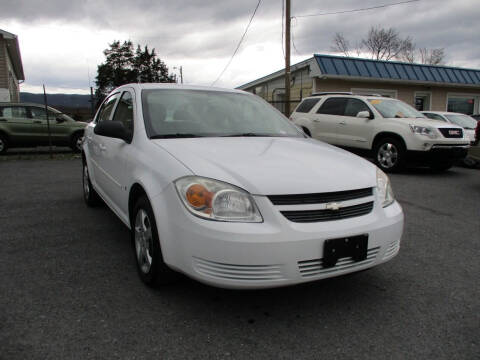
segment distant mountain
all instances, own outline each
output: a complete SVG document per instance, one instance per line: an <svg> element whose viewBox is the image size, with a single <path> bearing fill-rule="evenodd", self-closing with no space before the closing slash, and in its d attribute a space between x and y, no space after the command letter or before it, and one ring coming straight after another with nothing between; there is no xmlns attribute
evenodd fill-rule
<svg viewBox="0 0 480 360"><path fill-rule="evenodd" d="M47 94L47 99L48 105L54 107L77 108L90 108L90 95L68 94ZM44 103L44 95L24 92L20 92L20 102Z"/></svg>

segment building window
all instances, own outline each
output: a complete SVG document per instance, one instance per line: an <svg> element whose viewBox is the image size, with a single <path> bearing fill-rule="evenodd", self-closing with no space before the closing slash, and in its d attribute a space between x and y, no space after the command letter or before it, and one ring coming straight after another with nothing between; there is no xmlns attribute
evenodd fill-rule
<svg viewBox="0 0 480 360"><path fill-rule="evenodd" d="M415 92L414 104L416 109L419 111L426 111L431 110L431 93L429 92Z"/></svg>
<svg viewBox="0 0 480 360"><path fill-rule="evenodd" d="M475 113L476 108L478 112L478 104L479 96L472 96L464 95L466 96L456 95L449 95L447 102L447 112L454 112L463 113L469 115Z"/></svg>

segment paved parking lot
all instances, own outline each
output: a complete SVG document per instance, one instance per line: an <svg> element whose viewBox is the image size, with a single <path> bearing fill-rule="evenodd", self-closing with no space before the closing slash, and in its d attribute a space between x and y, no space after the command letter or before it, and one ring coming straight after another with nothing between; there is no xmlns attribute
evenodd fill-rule
<svg viewBox="0 0 480 360"><path fill-rule="evenodd" d="M105 207L90 210L84 205L81 193L81 164L78 160L0 161L0 359L82 359L95 358L150 359L192 358L315 359L323 358L362 359L478 359L480 352L480 264L480 171L459 168L440 174L420 169L391 176L395 192L406 213L406 225L400 254L391 262L363 273L292 287L260 291L233 291L211 288L187 279L161 290L151 290L142 284L137 276L127 228Z"/></svg>

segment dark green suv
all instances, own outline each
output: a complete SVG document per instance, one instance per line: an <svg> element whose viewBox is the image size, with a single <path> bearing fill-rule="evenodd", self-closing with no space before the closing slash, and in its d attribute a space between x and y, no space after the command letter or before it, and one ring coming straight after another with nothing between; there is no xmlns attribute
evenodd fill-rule
<svg viewBox="0 0 480 360"><path fill-rule="evenodd" d="M43 145L48 145L49 143L47 120L45 106L40 104L26 103L0 103L0 153L5 153L9 147L25 147ZM83 139L84 130L87 124L83 122L77 122L68 116L53 108L49 107L48 112L52 145L61 146L69 146L75 151L80 151Z"/></svg>

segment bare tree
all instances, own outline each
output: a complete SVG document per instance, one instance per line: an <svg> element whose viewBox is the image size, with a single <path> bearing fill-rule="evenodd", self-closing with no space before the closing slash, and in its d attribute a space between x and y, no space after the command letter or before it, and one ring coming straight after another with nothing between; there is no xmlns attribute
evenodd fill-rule
<svg viewBox="0 0 480 360"><path fill-rule="evenodd" d="M346 57L350 56L350 51L349 46L350 48L349 42L344 36L342 33L336 32L333 41L333 45L331 46L331 50L335 52L343 53Z"/></svg>
<svg viewBox="0 0 480 360"><path fill-rule="evenodd" d="M413 47L414 46L411 38L409 37L402 39L399 34L398 31L392 28L387 29L375 27L371 27L368 34L367 38L362 40L362 44L370 53L372 57L377 60L390 60L399 57L405 50Z"/></svg>
<svg viewBox="0 0 480 360"><path fill-rule="evenodd" d="M357 43L354 50L358 57L363 52L369 53L372 58L378 60L391 60L395 59L411 63L416 62L418 52L421 63L426 64L437 65L442 63L445 57L445 53L443 48L430 49L426 48L422 48L416 49L416 46L411 37L402 38L396 29L392 28L387 29L373 26L370 29L366 38ZM333 40L333 44L330 50L349 56L352 52L349 42L342 33L336 32Z"/></svg>
<svg viewBox="0 0 480 360"><path fill-rule="evenodd" d="M423 47L425 48L419 48L421 63L424 64L437 65L442 64L445 57L444 49L442 48L430 49Z"/></svg>

